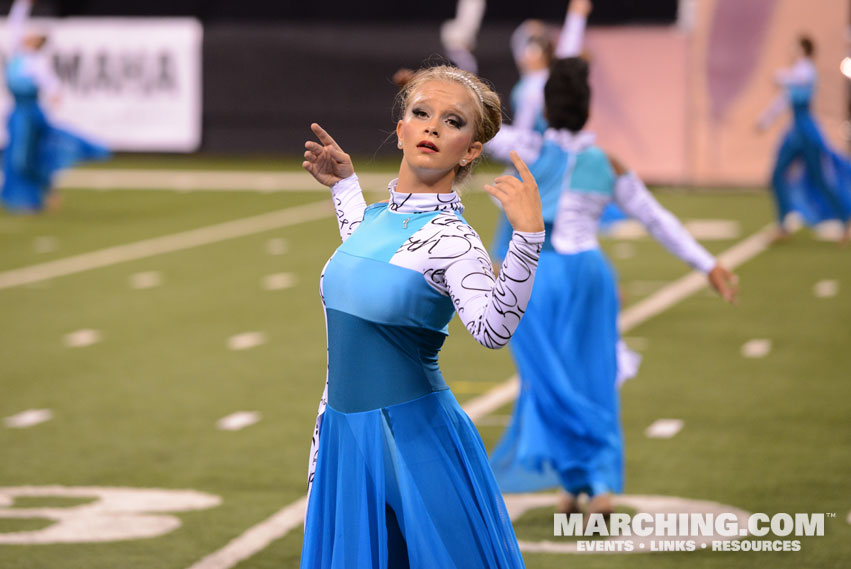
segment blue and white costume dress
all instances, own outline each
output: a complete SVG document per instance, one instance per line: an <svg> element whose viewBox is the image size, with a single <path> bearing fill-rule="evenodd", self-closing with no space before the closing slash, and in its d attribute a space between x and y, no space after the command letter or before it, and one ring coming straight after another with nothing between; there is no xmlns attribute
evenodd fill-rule
<svg viewBox="0 0 851 569"><path fill-rule="evenodd" d="M310 484L301 567L307 569L413 568L468 569L520 568L524 566L504 503L478 433L449 390L438 367L438 354L447 334L447 325L456 311L475 340L488 348L500 348L508 342L526 309L544 234L515 232L498 280L494 276L489 258L476 232L461 218L462 206L457 194L404 194L395 192L395 181L390 184L390 202L366 206L355 175L332 186L343 243L326 264L320 286L327 321L328 361L326 389L321 402L311 451Z"/></svg>
<svg viewBox="0 0 851 569"><path fill-rule="evenodd" d="M42 54L22 48L23 33L32 3L25 0L16 0L9 15L8 24L11 41L11 57L6 65L5 76L7 86L14 99L14 107L8 118L8 142L3 155L3 184L0 200L8 210L20 212L29 212L41 210L51 187L52 177L55 172L82 160L108 158L110 154L106 148L52 125L47 118L39 102L39 94L55 94L58 87L58 81L51 71L48 61Z"/></svg>
<svg viewBox="0 0 851 569"><path fill-rule="evenodd" d="M545 103L544 88L549 78L549 69L543 69L522 74L519 80L512 89L510 96L512 116L511 126L515 134L524 131L531 133L533 137L544 134L548 127L544 114ZM554 53L555 58L564 58L580 56L582 49L587 21L586 17L568 10L557 40ZM511 234L511 227L501 211L490 250L493 257L499 261L504 257ZM525 22L513 32L511 39L512 54L519 67L531 37ZM604 211L601 222L605 225L625 218L624 214L612 203ZM517 174L513 168L509 168L509 174Z"/></svg>
<svg viewBox="0 0 851 569"><path fill-rule="evenodd" d="M565 130L548 130L543 137L514 136L509 126L492 141L490 151L504 154L516 148L536 178L540 190L547 236L541 255L533 294L524 317L510 344L522 385L510 425L490 458L499 485L505 492L524 492L559 486L574 494L623 491L623 446L619 415L619 399L617 386L618 300L614 270L599 248L596 236L599 220L605 207L613 202L639 221L671 252L701 272L709 272L716 260L688 234L678 220L658 203L634 173L617 176L604 152L594 144L594 135L587 132L573 134Z"/></svg>
<svg viewBox="0 0 851 569"><path fill-rule="evenodd" d="M793 211L798 212L806 223L812 225L826 220L837 219L847 224L851 215L851 163L828 145L813 116L810 108L818 76L810 58L800 58L791 68L778 72L776 79L784 91L765 112L760 119L760 124L765 128L784 110L791 107L793 120L779 147L772 175L772 186L776 202L778 221L782 225L787 215Z"/></svg>

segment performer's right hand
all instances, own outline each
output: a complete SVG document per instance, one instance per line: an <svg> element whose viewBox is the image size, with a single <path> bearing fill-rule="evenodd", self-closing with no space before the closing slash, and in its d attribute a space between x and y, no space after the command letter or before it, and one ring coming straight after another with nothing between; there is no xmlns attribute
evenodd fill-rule
<svg viewBox="0 0 851 569"><path fill-rule="evenodd" d="M355 172L351 159L322 127L316 123L311 123L311 129L322 144L312 141L305 141L306 150L304 154L305 160L302 165L316 180L322 184L330 187L341 180L350 176Z"/></svg>
<svg viewBox="0 0 851 569"><path fill-rule="evenodd" d="M575 13L587 18L592 10L592 5L591 0L571 0L569 4L568 12Z"/></svg>

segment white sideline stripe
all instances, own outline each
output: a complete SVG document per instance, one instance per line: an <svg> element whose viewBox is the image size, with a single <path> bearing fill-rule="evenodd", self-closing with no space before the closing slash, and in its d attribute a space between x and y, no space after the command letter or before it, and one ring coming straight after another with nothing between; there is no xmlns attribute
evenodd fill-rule
<svg viewBox="0 0 851 569"><path fill-rule="evenodd" d="M694 271L662 288L649 297L624 310L621 314L619 320L619 328L621 333L625 333L636 326L676 304L706 286L708 281L702 273ZM731 270L754 257L766 249L770 243L775 229L773 225L769 225L735 245L718 256L718 260Z"/></svg>
<svg viewBox="0 0 851 569"><path fill-rule="evenodd" d="M101 190L146 189L191 191L195 190L212 191L247 191L268 192L327 189L312 178L307 172L249 171L173 170L121 169L105 169L101 170L72 170L59 175L57 186L64 189L97 189ZM386 184L389 180L385 174L382 184ZM366 175L360 178L369 178L375 175Z"/></svg>
<svg viewBox="0 0 851 569"><path fill-rule="evenodd" d="M230 569L243 560L262 550L272 542L283 537L294 528L302 523L306 505L306 496L287 506L271 517L257 524L233 540L222 549L204 558L188 569ZM705 276L699 273L691 273L668 285L624 312L620 321L621 332L625 332L670 307L705 286ZM516 375L482 395L470 400L462 407L474 422L513 400L519 391L519 383ZM775 227L770 225L724 252L719 258L731 269L743 263L763 251L769 243ZM291 518L287 515L295 517L295 523ZM286 517L287 523L280 521ZM686 294L679 289L686 289Z"/></svg>
<svg viewBox="0 0 851 569"><path fill-rule="evenodd" d="M178 233L107 248L31 266L0 272L0 290L28 284L117 264L204 245L324 218L332 214L331 204L326 200L304 204L259 215L226 222Z"/></svg>
<svg viewBox="0 0 851 569"><path fill-rule="evenodd" d="M107 169L89 170L82 169L66 171L58 176L57 187L64 189L131 190L164 190L185 192L194 191L244 191L265 193L295 191L328 191L326 187L315 181L307 172L254 171L168 170L127 169ZM370 191L383 191L396 175L393 171L358 174L359 180L363 188ZM469 186L478 187L492 180L495 175L473 175Z"/></svg>
<svg viewBox="0 0 851 569"><path fill-rule="evenodd" d="M59 176L57 186L64 189L138 190L221 191L279 192L284 191L327 191L326 187L318 183L307 172L253 171L167 170L127 169L105 169L103 170L74 170L65 172ZM364 186L385 186L393 176L385 174L365 174L358 176Z"/></svg>
<svg viewBox="0 0 851 569"><path fill-rule="evenodd" d="M223 548L209 555L192 565L189 569L221 569L234 567L235 565L267 547L271 542L284 536L290 531L303 523L307 500L306 495L276 513L263 522L254 526L230 542Z"/></svg>
<svg viewBox="0 0 851 569"><path fill-rule="evenodd" d="M739 237L740 233L739 222L734 220L720 219L691 219L683 222L684 228L696 239L700 241L711 240L731 240ZM608 236L620 240L633 240L648 237L647 231L643 224L633 218L614 222L608 232Z"/></svg>

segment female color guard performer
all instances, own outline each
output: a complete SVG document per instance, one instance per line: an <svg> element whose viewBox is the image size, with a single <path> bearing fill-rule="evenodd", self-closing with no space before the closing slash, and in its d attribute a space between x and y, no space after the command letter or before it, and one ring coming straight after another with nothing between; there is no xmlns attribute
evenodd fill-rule
<svg viewBox="0 0 851 569"><path fill-rule="evenodd" d="M311 454L310 488L301 565L304 569L409 567L451 569L519 568L524 566L510 521L478 433L442 379L437 357L453 314L457 312L469 332L486 348L502 348L512 336L528 304L544 232L537 186L524 163L514 154L513 161L523 179L501 176L485 189L501 202L515 230L498 279L494 277L489 258L476 232L461 217L463 206L453 186L469 172L483 145L498 132L501 116L499 97L475 75L452 67L442 66L419 71L400 93L403 115L395 131L403 155L398 178L389 183L390 201L366 206L350 158L319 125L311 125L320 143L307 141L304 168L331 189L343 242L325 266L320 284L327 322L328 360L326 390L320 406Z"/></svg>
<svg viewBox="0 0 851 569"><path fill-rule="evenodd" d="M11 56L6 66L5 73L7 86L14 100L14 107L8 119L8 139L3 158L3 171L4 177L0 200L9 211L24 213L41 211L50 197L53 173L81 160L109 158L110 152L105 148L52 125L46 117L39 100L40 94L53 101L57 100L59 83L42 51L46 41L46 35L25 30L33 0L15 0L7 20Z"/></svg>
<svg viewBox="0 0 851 569"><path fill-rule="evenodd" d="M503 156L516 146L539 184L547 236L540 259L534 293L524 317L510 344L522 384L512 421L490 460L502 491L522 492L560 486L567 492L559 507L563 512L577 511L576 497L583 492L590 497L589 512L612 512L611 494L623 491L623 452L617 384L618 302L614 272L598 245L596 236L599 220L607 204L613 202L639 221L672 253L709 277L710 284L729 302L736 298L735 278L686 232L677 219L657 202L636 175L596 146L593 133L582 130L589 116L590 95L587 62L577 57L555 61L545 88L547 119L551 128L537 137L505 127L488 146L488 152Z"/></svg>
<svg viewBox="0 0 851 569"><path fill-rule="evenodd" d="M794 210L810 225L835 218L845 224L841 242L847 242L851 236L851 163L829 146L811 112L811 102L815 92L817 74L813 59L816 47L810 37L800 36L796 46L796 61L792 67L778 71L775 79L782 92L759 119L758 128L764 131L787 107L792 109L793 120L779 147L772 175L772 184L778 216L778 240L787 237L786 216Z"/></svg>

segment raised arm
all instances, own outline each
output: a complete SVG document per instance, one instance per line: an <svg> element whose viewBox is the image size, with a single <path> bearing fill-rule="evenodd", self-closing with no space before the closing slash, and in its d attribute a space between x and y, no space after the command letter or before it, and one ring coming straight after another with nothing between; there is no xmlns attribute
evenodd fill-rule
<svg viewBox="0 0 851 569"><path fill-rule="evenodd" d="M582 50L587 19L592 7L590 0L570 0L569 7L555 49L555 58L563 58L579 56Z"/></svg>
<svg viewBox="0 0 851 569"><path fill-rule="evenodd" d="M445 270L442 279L445 292L449 294L464 325L477 342L490 349L499 349L507 344L520 322L531 295L538 260L544 239L544 232L522 232L514 231L498 278L494 276L490 260L477 234L468 227L468 233L458 235L466 240L468 252L458 260L451 263Z"/></svg>
<svg viewBox="0 0 851 569"><path fill-rule="evenodd" d="M458 314L467 329L480 344L491 349L501 348L508 342L519 324L530 298L537 264L545 235L539 194L532 174L517 154L512 152L512 160L522 180L509 176L499 176L493 185L486 185L485 189L501 203L514 231L498 278L494 277L490 260L478 236L470 229L464 237L470 249L447 266L443 275L445 290L452 298Z"/></svg>
<svg viewBox="0 0 851 569"><path fill-rule="evenodd" d="M620 174L616 182L614 194L615 202L629 215L636 218L646 227L650 234L670 252L697 270L707 274L711 284L725 300L734 303L737 291L736 277L715 260L713 256L694 239L676 217L658 203L640 179L633 172L628 172L614 160L616 174Z"/></svg>
<svg viewBox="0 0 851 569"><path fill-rule="evenodd" d="M362 222L366 205L358 179L357 175L352 175L331 186L331 194L334 201L335 210L342 241L346 240Z"/></svg>
<svg viewBox="0 0 851 569"><path fill-rule="evenodd" d="M474 55L472 54L485 9L486 0L458 0L455 18L447 21L442 24L440 32L442 44L450 59L460 68L477 74L477 62Z"/></svg>
<svg viewBox="0 0 851 569"><path fill-rule="evenodd" d="M350 157L322 127L313 122L311 129L321 143L306 140L303 166L319 183L330 187L336 211L341 238L344 242L362 221L366 204Z"/></svg>
<svg viewBox="0 0 851 569"><path fill-rule="evenodd" d="M756 126L758 130L766 130L785 112L789 105L788 98L785 92L781 91L774 98L771 102L763 111L760 115L757 120Z"/></svg>
<svg viewBox="0 0 851 569"><path fill-rule="evenodd" d="M617 177L614 195L615 202L629 215L639 220L647 229L654 238L673 254L697 270L707 273L717 264L715 258L698 243L688 232L676 217L658 203L640 179L634 173L630 172Z"/></svg>
<svg viewBox="0 0 851 569"><path fill-rule="evenodd" d="M524 162L533 163L538 159L543 142L542 134L532 130L511 125L501 126L496 136L485 145L484 149L487 154L500 161L507 163L511 162L511 152L515 151Z"/></svg>
<svg viewBox="0 0 851 569"><path fill-rule="evenodd" d="M33 6L33 0L15 0L11 8L7 21L7 29L10 53L14 53L20 50L24 35L25 27Z"/></svg>

